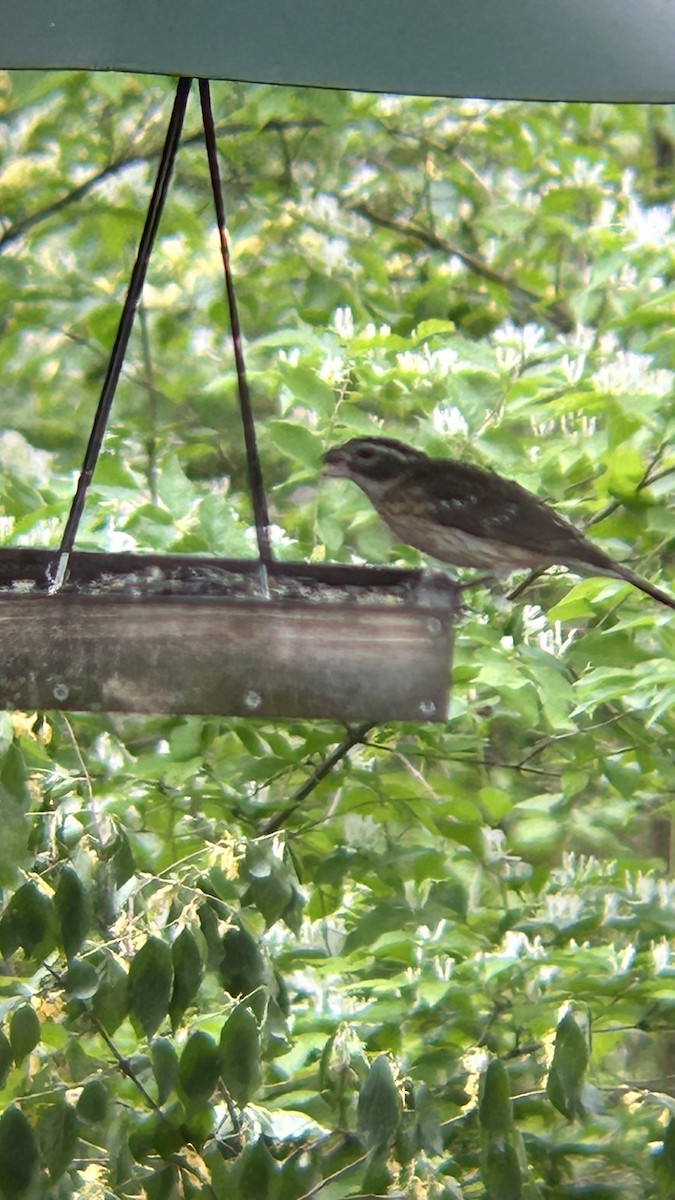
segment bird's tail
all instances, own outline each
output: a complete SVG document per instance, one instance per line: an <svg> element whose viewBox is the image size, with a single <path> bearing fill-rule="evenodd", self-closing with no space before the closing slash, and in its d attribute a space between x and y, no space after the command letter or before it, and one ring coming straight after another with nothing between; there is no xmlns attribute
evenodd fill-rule
<svg viewBox="0 0 675 1200"><path fill-rule="evenodd" d="M675 600L669 594L652 584L637 573L628 568L618 564L614 564L614 573L617 578L623 579L630 583L657 601L670 608L675 610Z"/></svg>

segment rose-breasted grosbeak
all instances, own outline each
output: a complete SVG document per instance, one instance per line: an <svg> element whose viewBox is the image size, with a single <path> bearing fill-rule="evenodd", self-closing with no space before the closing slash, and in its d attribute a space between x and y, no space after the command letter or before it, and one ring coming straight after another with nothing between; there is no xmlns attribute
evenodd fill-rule
<svg viewBox="0 0 675 1200"><path fill-rule="evenodd" d="M542 569L559 563L580 574L610 576L630 583L663 604L675 610L675 600L629 568L615 562L559 514L519 484L470 463L433 458L398 441L386 438L360 437L328 450L324 457L326 475L350 479L359 486L398 539L442 561L458 566L479 568L495 575L517 569Z"/></svg>

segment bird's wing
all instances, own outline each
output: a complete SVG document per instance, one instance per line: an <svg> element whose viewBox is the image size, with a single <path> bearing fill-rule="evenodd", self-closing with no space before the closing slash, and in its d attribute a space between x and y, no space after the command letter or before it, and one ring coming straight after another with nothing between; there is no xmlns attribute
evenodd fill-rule
<svg viewBox="0 0 675 1200"><path fill-rule="evenodd" d="M425 490L434 507L435 520L441 525L456 528L474 536L500 542L534 552L544 553L551 563L573 560L606 569L613 564L602 551L591 543L565 519L533 494L517 483L469 463L431 460L426 466Z"/></svg>

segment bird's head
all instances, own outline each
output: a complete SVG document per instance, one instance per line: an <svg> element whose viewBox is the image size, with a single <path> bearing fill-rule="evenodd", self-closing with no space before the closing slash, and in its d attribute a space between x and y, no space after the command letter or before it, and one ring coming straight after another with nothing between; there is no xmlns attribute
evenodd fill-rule
<svg viewBox="0 0 675 1200"><path fill-rule="evenodd" d="M394 439L370 437L354 438L339 446L329 449L324 456L325 474L332 477L347 478L361 486L366 492L394 481L400 474L412 466L423 462L426 455Z"/></svg>

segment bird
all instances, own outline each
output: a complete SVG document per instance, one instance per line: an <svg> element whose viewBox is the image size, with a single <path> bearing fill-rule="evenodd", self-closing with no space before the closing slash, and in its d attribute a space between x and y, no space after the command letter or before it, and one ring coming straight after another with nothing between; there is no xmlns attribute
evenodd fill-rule
<svg viewBox="0 0 675 1200"><path fill-rule="evenodd" d="M327 450L323 457L326 476L348 479L358 485L397 539L442 562L461 567L477 568L493 577L519 569L538 570L562 564L578 574L606 576L630 583L663 605L675 610L675 599L631 569L613 560L564 517L519 483L469 462L432 457L394 438L364 436L351 439Z"/></svg>

